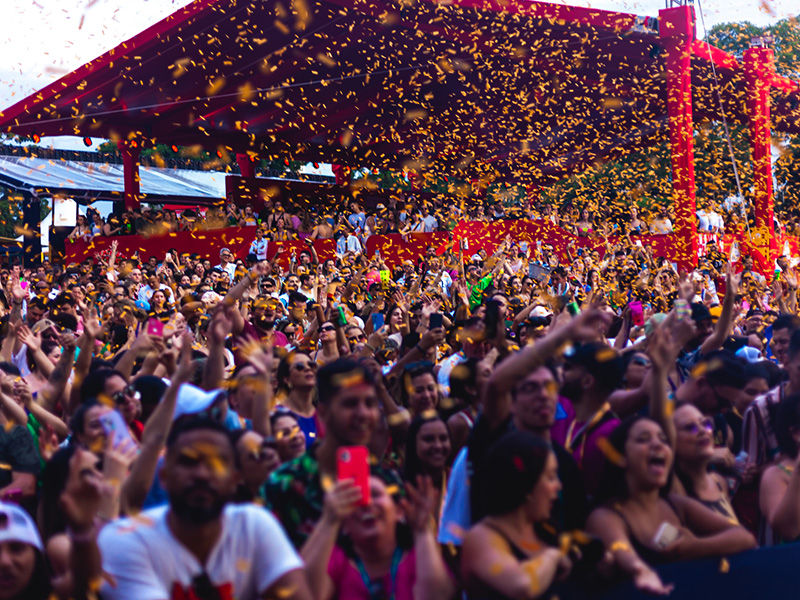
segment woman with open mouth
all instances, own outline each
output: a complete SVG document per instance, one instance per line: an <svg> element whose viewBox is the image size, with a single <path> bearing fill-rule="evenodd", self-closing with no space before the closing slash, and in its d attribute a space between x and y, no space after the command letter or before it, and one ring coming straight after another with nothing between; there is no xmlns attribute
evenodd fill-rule
<svg viewBox="0 0 800 600"><path fill-rule="evenodd" d="M399 490L388 487L382 479L373 475L369 480L369 498L362 500L361 489L350 480L340 480L326 494L322 516L301 551L313 596L317 600L372 598L391 598L395 600L450 600L456 595L456 587L444 564L431 524L431 515L436 506L430 478L419 476L416 487L406 483L405 498L399 498Z"/></svg>
<svg viewBox="0 0 800 600"><path fill-rule="evenodd" d="M592 512L587 522L587 531L601 538L613 557L616 568L631 577L638 589L657 594L669 594L673 586L662 582L652 566L666 563L733 554L755 547L755 538L743 528L694 499L671 493L673 453L664 430L653 420L640 415L624 420L608 439L606 468L597 500L600 506Z"/></svg>

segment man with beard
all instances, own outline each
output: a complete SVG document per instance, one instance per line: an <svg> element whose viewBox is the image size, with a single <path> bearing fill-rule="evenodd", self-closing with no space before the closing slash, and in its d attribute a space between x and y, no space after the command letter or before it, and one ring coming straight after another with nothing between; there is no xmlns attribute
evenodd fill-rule
<svg viewBox="0 0 800 600"><path fill-rule="evenodd" d="M558 412L558 385L552 370L546 364L563 345L571 341L577 342L597 335L597 325L607 317L599 311L585 311L569 323L542 339L534 346L529 346L500 363L491 375L483 394L483 410L476 423L468 444L468 462L472 470L471 497L472 523L484 517L481 478L484 470L492 467L483 463L483 458L492 444L509 431L522 430L536 434L551 442L551 431ZM585 497L578 469L567 451L559 443L552 443L559 465L559 477L564 483L562 498L553 514L557 530L562 531L581 527L586 514Z"/></svg>
<svg viewBox="0 0 800 600"><path fill-rule="evenodd" d="M242 332L242 336L250 337L254 339L271 342L274 346L285 347L288 343L288 339L283 333L274 329L276 319L277 315L275 303L278 300L258 298L254 301L252 312L251 320L245 322Z"/></svg>
<svg viewBox="0 0 800 600"><path fill-rule="evenodd" d="M280 520L296 547L301 547L314 528L322 513L325 491L336 481L337 465L337 449L347 446L368 446L376 432L381 414L380 403L373 374L362 364L349 359L339 359L322 367L317 373L318 393L318 413L325 426L325 436L302 456L286 463L272 473L265 487L268 505ZM401 481L395 472L372 466L373 475L377 470L384 481L395 481L398 491L403 489Z"/></svg>
<svg viewBox="0 0 800 600"><path fill-rule="evenodd" d="M563 381L561 389L562 403L569 417L557 422L553 429L553 438L563 445L570 452L582 471L587 494L592 497L599 487L601 474L605 463L605 457L598 443L602 438L607 438L621 422L611 409L608 399L611 394L621 383L624 371L622 361L618 353L602 342L588 342L579 345L566 355L563 370Z"/></svg>
<svg viewBox="0 0 800 600"><path fill-rule="evenodd" d="M221 424L201 417L189 417L177 423L169 435L165 462L160 478L169 498L169 505L140 514L136 519L125 519L106 526L97 540L102 554L104 571L110 575L115 584L104 583L100 593L105 600L172 600L190 598L222 600L235 597L243 600L265 598L310 599L301 561L278 524L268 512L252 504L229 504L239 480L233 445L228 433Z"/></svg>

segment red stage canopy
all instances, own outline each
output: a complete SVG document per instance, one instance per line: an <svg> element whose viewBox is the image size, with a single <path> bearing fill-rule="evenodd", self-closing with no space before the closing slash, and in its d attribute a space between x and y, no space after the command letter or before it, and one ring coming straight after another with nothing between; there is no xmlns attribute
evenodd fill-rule
<svg viewBox="0 0 800 600"><path fill-rule="evenodd" d="M199 0L1 113L0 129L22 134L81 135L185 145L200 144L208 148L364 166L430 168L471 177L493 174L527 183L548 183L599 159L667 137L665 54L656 18L521 0L454 0L445 4L432 0L309 0L290 2L239 0ZM710 76L710 60L715 62L729 119L746 119L743 67L731 56L696 42L692 67L696 118L717 118L719 110ZM773 125L780 130L800 132L798 84L781 78L772 82Z"/></svg>

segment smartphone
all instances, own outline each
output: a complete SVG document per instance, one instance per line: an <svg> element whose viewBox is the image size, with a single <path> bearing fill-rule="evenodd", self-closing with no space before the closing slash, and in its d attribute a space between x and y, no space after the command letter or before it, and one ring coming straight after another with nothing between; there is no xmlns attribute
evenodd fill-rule
<svg viewBox="0 0 800 600"><path fill-rule="evenodd" d="M663 522L659 528L654 538L654 542L655 546L661 549L665 549L675 541L677 540L680 535L679 529L667 522Z"/></svg>
<svg viewBox="0 0 800 600"><path fill-rule="evenodd" d="M642 303L639 301L634 301L629 303L632 321L635 326L640 326L644 325L644 319Z"/></svg>
<svg viewBox="0 0 800 600"><path fill-rule="evenodd" d="M343 307L339 306L338 308L337 306L338 314L338 324L341 328L347 325L347 320L345 312Z"/></svg>
<svg viewBox="0 0 800 600"><path fill-rule="evenodd" d="M578 304L574 301L573 301L566 304L566 309L569 314L574 317L580 313L580 309Z"/></svg>
<svg viewBox="0 0 800 600"><path fill-rule="evenodd" d="M691 317L691 309L688 303L685 299L680 298L675 300L675 306L676 312L678 319L685 319Z"/></svg>
<svg viewBox="0 0 800 600"><path fill-rule="evenodd" d="M385 321L383 313L376 313L371 315L373 327L373 331L377 331L384 326Z"/></svg>
<svg viewBox="0 0 800 600"><path fill-rule="evenodd" d="M146 331L147 335L159 337L163 337L164 329L164 323L158 319L152 318L148 320L147 327Z"/></svg>
<svg viewBox="0 0 800 600"><path fill-rule="evenodd" d="M133 438L121 414L116 410L112 410L99 417L101 425L107 436L112 437L112 445L115 447L122 442Z"/></svg>
<svg viewBox="0 0 800 600"><path fill-rule="evenodd" d="M348 479L352 480L361 490L361 499L358 505L363 506L369 504L370 499L368 449L364 446L347 446L338 448L337 453L337 477L339 480Z"/></svg>
<svg viewBox="0 0 800 600"><path fill-rule="evenodd" d="M429 329L434 329L439 328L443 326L443 313L432 313L429 318Z"/></svg>

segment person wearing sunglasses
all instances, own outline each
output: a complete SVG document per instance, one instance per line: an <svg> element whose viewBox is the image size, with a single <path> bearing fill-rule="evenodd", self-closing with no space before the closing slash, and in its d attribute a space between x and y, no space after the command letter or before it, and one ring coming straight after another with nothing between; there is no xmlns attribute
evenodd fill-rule
<svg viewBox="0 0 800 600"><path fill-rule="evenodd" d="M277 371L278 386L277 403L290 411L296 418L306 438L306 448L310 447L317 438L321 438L324 434L324 426L318 416L314 400L316 388L316 371L317 365L308 354L296 351L291 353L281 360Z"/></svg>
<svg viewBox="0 0 800 600"><path fill-rule="evenodd" d="M714 455L714 423L712 418L705 416L694 406L685 404L675 409L673 416L675 431L675 471L678 481L675 485L680 490L681 485L686 495L697 500L715 512L727 518L732 522L739 523L730 501L731 492L727 479L719 473L710 471L709 467Z"/></svg>
<svg viewBox="0 0 800 600"><path fill-rule="evenodd" d="M313 356L314 361L320 366L327 364L336 360L340 357L340 352L338 346L338 334L337 329L333 322L329 321L324 321L318 330L319 338L318 346Z"/></svg>
<svg viewBox="0 0 800 600"><path fill-rule="evenodd" d="M356 325L351 324L345 328L345 332L351 353L356 354L360 351L363 346L367 341L367 337L362 329Z"/></svg>

